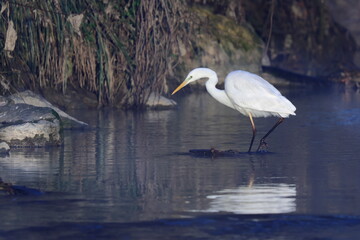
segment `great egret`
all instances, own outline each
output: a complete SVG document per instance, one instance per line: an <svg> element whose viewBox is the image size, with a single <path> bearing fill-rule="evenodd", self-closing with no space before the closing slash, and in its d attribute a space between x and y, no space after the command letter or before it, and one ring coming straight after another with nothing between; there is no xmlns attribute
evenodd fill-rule
<svg viewBox="0 0 360 240"><path fill-rule="evenodd" d="M267 117L272 116L279 117L279 119L275 124L265 135L260 141L257 151L267 146L265 140L273 130L287 118L291 115L296 115L295 113L296 107L286 98L272 85L260 76L246 71L238 70L229 73L225 79L225 90L221 90L215 87L218 82L217 73L208 68L196 68L190 72L184 81L173 91L172 95L190 83L203 78L208 78L206 84L206 88L209 94L218 101L223 104L238 111L242 114L249 117L251 124L253 133L248 152L250 152L256 135L256 129L253 118L258 117Z"/></svg>

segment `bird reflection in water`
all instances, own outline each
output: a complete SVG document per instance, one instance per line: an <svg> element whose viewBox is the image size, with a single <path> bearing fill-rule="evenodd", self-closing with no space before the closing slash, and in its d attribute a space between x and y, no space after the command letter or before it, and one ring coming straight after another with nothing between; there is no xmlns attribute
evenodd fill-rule
<svg viewBox="0 0 360 240"><path fill-rule="evenodd" d="M254 184L251 186L242 186L230 189L226 189L219 191L206 197L211 200L209 208L204 211L206 212L230 212L238 214L264 214L287 213L294 212L296 209L296 204L295 200L296 194L296 188L294 184L278 183L274 183L270 184Z"/></svg>
<svg viewBox="0 0 360 240"><path fill-rule="evenodd" d="M204 212L229 212L239 214L275 214L295 212L296 210L296 184L280 183L255 183L255 167L251 160L251 172L249 176L247 185L236 187L238 188L229 188L218 191L216 193L206 196L210 201L209 206Z"/></svg>

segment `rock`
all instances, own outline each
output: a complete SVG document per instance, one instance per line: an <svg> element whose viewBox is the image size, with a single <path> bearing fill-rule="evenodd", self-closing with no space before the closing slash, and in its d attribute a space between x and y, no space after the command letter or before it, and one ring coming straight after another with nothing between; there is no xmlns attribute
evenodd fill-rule
<svg viewBox="0 0 360 240"><path fill-rule="evenodd" d="M0 108L0 128L9 125L15 125L20 123L31 122L36 122L42 120L47 120L51 121L56 118L59 118L58 114L54 110L50 108L44 107L37 107L32 105L24 104L9 104Z"/></svg>
<svg viewBox="0 0 360 240"><path fill-rule="evenodd" d="M174 107L178 104L176 102L172 100L155 93L151 93L146 104L146 107L150 108L154 108L159 109L157 108L165 109Z"/></svg>
<svg viewBox="0 0 360 240"><path fill-rule="evenodd" d="M53 109L60 116L63 126L63 128L83 128L88 126L88 124L84 122L78 120L72 117L53 105L45 99L29 90L26 90L26 91L14 94L10 96L9 97L9 98L12 102L16 104L23 103L39 107L45 107Z"/></svg>
<svg viewBox="0 0 360 240"><path fill-rule="evenodd" d="M61 145L63 140L62 136L61 121L59 116L53 109L45 107L37 107L26 104L9 104L1 108L0 121L0 140L7 142L12 147L35 147L56 146Z"/></svg>
<svg viewBox="0 0 360 240"><path fill-rule="evenodd" d="M50 122L45 120L40 121L35 123L26 123L17 125L13 125L1 128L0 129L0 139L10 143L11 146L20 147L37 147L54 146L58 146L62 144L62 139L60 133L60 126L59 121Z"/></svg>
<svg viewBox="0 0 360 240"><path fill-rule="evenodd" d="M10 150L10 146L5 142L0 142L0 156L2 155L6 155L8 154Z"/></svg>
<svg viewBox="0 0 360 240"><path fill-rule="evenodd" d="M249 71L257 74L261 72L262 49L263 43L261 39L246 25L236 23L231 17L216 14L205 7L196 7L190 9L199 20L195 29L198 29L194 35L193 46L186 48L180 44L182 57L182 67L177 74L183 78L187 75L189 71L196 67L207 67L212 69L218 74L219 80L219 84L222 84L227 74L232 71L239 69ZM204 82L197 82L196 84L204 85Z"/></svg>
<svg viewBox="0 0 360 240"><path fill-rule="evenodd" d="M355 4L356 1L347 0L325 1L302 0L294 1L281 1L255 0L242 0L245 11L246 19L254 28L255 32L259 33L263 41L266 42L270 39L267 51L272 68L273 67L298 74L314 77L327 78L337 72L349 71L353 69L354 65L353 61L356 50L356 43L351 33L346 29L335 22L333 17L326 4L334 5L334 11L339 13L340 9L339 4L347 3L351 9L358 9L359 4ZM344 18L356 20L359 19L356 13L347 13ZM274 2L274 13L270 21L271 6L270 2ZM354 21L354 25L359 26L358 21ZM269 25L272 21L272 27Z"/></svg>
<svg viewBox="0 0 360 240"><path fill-rule="evenodd" d="M338 23L346 28L350 32L346 34L352 35L356 41L357 47L355 51L354 62L359 69L360 67L360 24L359 26L360 18L360 1L348 0L334 0L328 1L323 2L329 7L330 12L334 18Z"/></svg>

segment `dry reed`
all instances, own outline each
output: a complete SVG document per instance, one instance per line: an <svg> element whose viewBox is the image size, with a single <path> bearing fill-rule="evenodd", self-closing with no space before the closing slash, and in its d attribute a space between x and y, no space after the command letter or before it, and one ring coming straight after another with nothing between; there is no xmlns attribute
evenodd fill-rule
<svg viewBox="0 0 360 240"><path fill-rule="evenodd" d="M15 60L10 58L2 51L0 55L0 68L4 76L9 78L18 72L25 72L31 76L19 80L22 86L32 89L55 88L64 92L69 84L76 88L82 88L97 94L99 105L119 104L130 107L142 107L151 92L156 92L160 93L166 91L167 79L177 62L177 36L186 37L185 19L186 13L183 1L179 0L166 1L162 0L127 0L92 1L94 0L74 1L66 0L62 1L52 0L38 1L30 0L25 3L19 0L6 1L9 5L0 18L0 45L4 37L9 21L13 21L19 38L12 56L22 64L14 65ZM20 83L13 80L12 84L17 85Z"/></svg>

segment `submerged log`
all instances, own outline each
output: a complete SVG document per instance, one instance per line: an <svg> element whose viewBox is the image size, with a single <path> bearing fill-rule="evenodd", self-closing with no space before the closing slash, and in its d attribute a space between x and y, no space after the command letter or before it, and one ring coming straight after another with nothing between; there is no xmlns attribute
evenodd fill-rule
<svg viewBox="0 0 360 240"><path fill-rule="evenodd" d="M217 150L213 148L210 149L190 149L189 151L190 155L192 155L198 157L212 157L210 158L219 157L238 157L243 154L245 153L234 150L224 150L226 151Z"/></svg>
<svg viewBox="0 0 360 240"><path fill-rule="evenodd" d="M189 151L190 155L197 157L213 158L220 157L238 157L251 154L264 154L271 153L267 149L254 152L241 152L236 150L232 150L232 149L221 151L223 150L218 150L214 148L210 148L212 149L190 149Z"/></svg>

